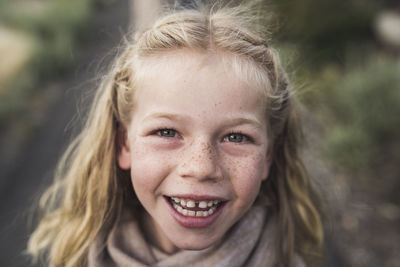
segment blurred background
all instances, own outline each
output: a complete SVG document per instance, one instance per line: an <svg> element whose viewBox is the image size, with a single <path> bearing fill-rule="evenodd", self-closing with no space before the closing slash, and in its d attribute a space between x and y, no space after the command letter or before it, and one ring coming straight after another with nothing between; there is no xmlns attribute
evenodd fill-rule
<svg viewBox="0 0 400 267"><path fill-rule="evenodd" d="M325 216L327 257L325 266L333 267L340 266L377 266L400 267L400 112L400 1L394 0L267 0L265 13L275 15L274 20L266 20L273 33L271 39L290 74L304 104L303 116L308 141L304 156L310 172L324 193L327 211ZM36 223L32 212L40 194L51 182L56 162L82 123L100 77L115 54L115 47L122 43L123 36L131 30L146 25L160 10L156 0L0 0L0 266L31 266L24 252L27 240Z"/></svg>

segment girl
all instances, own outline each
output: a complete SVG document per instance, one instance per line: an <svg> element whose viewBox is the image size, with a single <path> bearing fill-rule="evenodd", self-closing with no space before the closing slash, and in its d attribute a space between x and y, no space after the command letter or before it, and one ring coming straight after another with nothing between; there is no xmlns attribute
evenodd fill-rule
<svg viewBox="0 0 400 267"><path fill-rule="evenodd" d="M62 159L55 184L43 195L40 205L45 211L38 227L29 240L28 249L32 256L46 255L48 263L53 266L295 266L312 265L321 248L322 230L309 179L306 175L299 153L300 128L292 90L276 53L255 29L255 21L244 7L215 7L208 11L188 10L176 11L158 20L151 28L140 34L128 44L99 89L87 122L82 132L71 145Z"/></svg>

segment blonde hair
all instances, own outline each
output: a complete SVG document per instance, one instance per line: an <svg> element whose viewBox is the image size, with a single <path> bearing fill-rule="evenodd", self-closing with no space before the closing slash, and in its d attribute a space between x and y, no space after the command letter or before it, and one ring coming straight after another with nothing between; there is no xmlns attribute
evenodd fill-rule
<svg viewBox="0 0 400 267"><path fill-rule="evenodd" d="M39 225L30 238L27 251L36 258L42 255L46 256L45 260L54 266L80 266L85 265L89 247L101 231L109 231L119 216L123 205L140 206L132 190L129 172L121 170L117 164L118 145L116 139L119 126L128 124L133 112L133 98L138 69L138 62L154 55L184 48L205 51L212 50L226 52L241 58L243 62L250 62L244 67L237 66L238 71L246 72L250 79L262 86L266 97L268 129L274 145L271 151L273 160L269 177L264 183L260 193L266 195L279 218L279 230L277 241L277 256L282 266L290 266L295 253L299 254L310 263L321 250L322 244L322 227L320 217L313 198L314 192L301 160L299 148L302 136L295 99L286 74L282 68L276 53L263 38L261 33L254 29L254 17L248 13L248 8L242 6L213 8L208 9L176 11L159 19L152 27L136 36L126 47L120 55L99 88L85 126L80 134L69 147L59 165L54 183L43 195L40 202L40 207L43 212Z"/></svg>

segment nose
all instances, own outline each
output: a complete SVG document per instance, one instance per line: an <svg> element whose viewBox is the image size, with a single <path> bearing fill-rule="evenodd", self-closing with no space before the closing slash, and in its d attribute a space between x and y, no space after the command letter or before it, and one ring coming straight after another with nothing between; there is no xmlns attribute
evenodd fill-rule
<svg viewBox="0 0 400 267"><path fill-rule="evenodd" d="M182 159L179 165L178 169L178 173L180 177L187 178L194 178L200 180L211 180L215 181L219 180L222 176L221 168L219 162L218 154L215 147L209 142L201 141L195 141L187 145L183 154L182 155Z"/></svg>

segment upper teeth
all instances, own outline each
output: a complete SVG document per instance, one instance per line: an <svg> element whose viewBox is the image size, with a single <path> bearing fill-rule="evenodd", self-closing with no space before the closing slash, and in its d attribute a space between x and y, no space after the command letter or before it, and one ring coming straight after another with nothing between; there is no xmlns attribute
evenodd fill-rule
<svg viewBox="0 0 400 267"><path fill-rule="evenodd" d="M216 207L212 207L205 211L196 211L190 210L183 208L177 204L175 203L174 202L173 206L178 212L186 216L204 217L206 217L213 214L216 209Z"/></svg>
<svg viewBox="0 0 400 267"><path fill-rule="evenodd" d="M185 200L180 198L174 197L173 196L173 201L183 207L193 208L197 206L197 207L202 208L213 207L211 206L216 205L220 203L222 201L218 200L214 200L202 201L196 202L192 200Z"/></svg>

